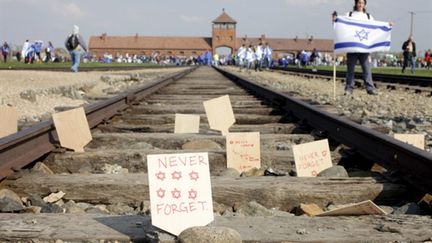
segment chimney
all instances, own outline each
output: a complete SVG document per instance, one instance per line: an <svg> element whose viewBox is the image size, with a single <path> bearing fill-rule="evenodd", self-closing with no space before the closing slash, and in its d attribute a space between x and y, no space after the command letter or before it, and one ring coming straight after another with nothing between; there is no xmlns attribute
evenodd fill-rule
<svg viewBox="0 0 432 243"><path fill-rule="evenodd" d="M105 41L107 36L107 33L102 33L101 38L101 39Z"/></svg>
<svg viewBox="0 0 432 243"><path fill-rule="evenodd" d="M309 42L313 42L313 35L311 35L309 39Z"/></svg>
<svg viewBox="0 0 432 243"><path fill-rule="evenodd" d="M245 42L248 38L248 36L246 34L243 39Z"/></svg>
<svg viewBox="0 0 432 243"><path fill-rule="evenodd" d="M260 39L262 42L265 41L266 37L265 33L264 35L263 33L261 36L261 39Z"/></svg>
<svg viewBox="0 0 432 243"><path fill-rule="evenodd" d="M295 36L294 40L296 43L298 40L298 36L296 34L296 38Z"/></svg>

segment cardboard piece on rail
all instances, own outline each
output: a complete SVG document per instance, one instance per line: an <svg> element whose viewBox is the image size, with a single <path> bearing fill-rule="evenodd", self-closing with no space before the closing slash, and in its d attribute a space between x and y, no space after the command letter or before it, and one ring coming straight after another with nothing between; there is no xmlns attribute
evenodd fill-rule
<svg viewBox="0 0 432 243"><path fill-rule="evenodd" d="M423 150L425 149L425 135L421 134L394 134L394 138L406 143L407 143L416 147Z"/></svg>
<svg viewBox="0 0 432 243"><path fill-rule="evenodd" d="M227 168L233 168L240 172L248 171L253 168L261 168L260 140L260 132L254 132L252 133L229 133L226 137L227 163Z"/></svg>
<svg viewBox="0 0 432 243"><path fill-rule="evenodd" d="M0 138L16 133L18 129L18 118L17 111L15 107L7 106L0 106Z"/></svg>
<svg viewBox="0 0 432 243"><path fill-rule="evenodd" d="M318 216L351 216L372 215L386 215L387 213L371 201L369 200L366 201L354 204L343 206L343 207L328 211L317 215Z"/></svg>
<svg viewBox="0 0 432 243"><path fill-rule="evenodd" d="M332 167L331 156L328 141L329 140L325 139L319 141L298 145L293 145L293 152L297 174L298 177L315 177L322 171L328 168Z"/></svg>
<svg viewBox="0 0 432 243"><path fill-rule="evenodd" d="M176 114L175 117L175 126L174 133L179 134L195 133L199 133L200 123L200 116L198 115L177 114Z"/></svg>
<svg viewBox="0 0 432 243"><path fill-rule="evenodd" d="M178 236L182 231L190 227L197 226L204 226L210 223L214 220L213 211L212 193L211 186L208 153L189 153L185 154L170 154L148 155L147 158L149 189L151 207L152 223L155 226L170 233Z"/></svg>
<svg viewBox="0 0 432 243"><path fill-rule="evenodd" d="M223 136L225 136L229 133L229 129L235 122L235 118L231 104L230 99L228 95L206 101L203 103L204 105L209 124L210 128L216 130L221 131Z"/></svg>
<svg viewBox="0 0 432 243"><path fill-rule="evenodd" d="M83 108L81 106L80 108L74 109L67 111L53 114L53 119L60 142L61 146L67 148L72 149L77 152L84 152L84 148L92 139L88 122Z"/></svg>

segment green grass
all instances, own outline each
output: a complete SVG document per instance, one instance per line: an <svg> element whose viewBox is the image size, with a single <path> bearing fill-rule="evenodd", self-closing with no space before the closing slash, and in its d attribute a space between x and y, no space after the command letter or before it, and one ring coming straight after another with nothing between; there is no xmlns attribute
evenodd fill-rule
<svg viewBox="0 0 432 243"><path fill-rule="evenodd" d="M71 67L71 62L57 63L39 63L27 64L20 62L14 61L10 61L6 63L2 62L0 64L0 69L4 70L7 69L42 69L40 70L47 69L62 69ZM114 68L123 67L132 67L153 68L164 67L164 66L151 63L138 64L134 63L112 63L108 64L104 63L81 63L79 68L105 68L116 67Z"/></svg>
<svg viewBox="0 0 432 243"><path fill-rule="evenodd" d="M381 74L402 75L411 76L428 77L432 77L432 69L428 70L423 68L419 69L416 69L415 74L411 74L410 68L405 69L405 74L401 74L401 68L397 67L379 67L377 68L372 68L372 73L375 74ZM333 70L333 66L320 66L316 68L319 70L326 70L331 71ZM346 71L346 66L338 66L336 71ZM362 73L361 67L356 67L356 72ZM312 69L312 67L308 66L307 69ZM288 66L291 67L295 67L293 66Z"/></svg>

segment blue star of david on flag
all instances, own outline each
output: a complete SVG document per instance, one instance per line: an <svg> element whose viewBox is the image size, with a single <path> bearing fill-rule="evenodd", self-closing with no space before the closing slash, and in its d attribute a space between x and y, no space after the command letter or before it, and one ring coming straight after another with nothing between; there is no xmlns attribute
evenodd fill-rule
<svg viewBox="0 0 432 243"><path fill-rule="evenodd" d="M358 37L360 41L367 40L368 40L368 36L370 32L368 32L363 29L360 31L356 31L356 33L355 37Z"/></svg>
<svg viewBox="0 0 432 243"><path fill-rule="evenodd" d="M335 35L334 42L334 49L335 53L369 53L381 51L389 51L391 44L391 37L392 27L386 22L370 20L357 20L347 17L342 16L337 18L334 24Z"/></svg>

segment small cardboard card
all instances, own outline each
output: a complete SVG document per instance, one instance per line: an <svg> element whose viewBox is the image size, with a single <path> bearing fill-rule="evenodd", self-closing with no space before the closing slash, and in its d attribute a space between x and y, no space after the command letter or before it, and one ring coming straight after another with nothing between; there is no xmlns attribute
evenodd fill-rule
<svg viewBox="0 0 432 243"><path fill-rule="evenodd" d="M419 134L394 134L394 138L406 143L407 143L416 147L423 150L425 149L425 135Z"/></svg>
<svg viewBox="0 0 432 243"><path fill-rule="evenodd" d="M197 226L204 226L214 221L213 210L212 193L210 179L210 175L208 153L188 153L186 154L171 154L149 155L147 157L150 201L151 205L152 224L161 229L178 236L184 230L190 227Z"/></svg>
<svg viewBox="0 0 432 243"><path fill-rule="evenodd" d="M328 168L332 167L331 155L330 152L328 141L327 139L313 142L299 145L293 145L293 151L295 162L296 169L298 177L315 177L322 171Z"/></svg>
<svg viewBox="0 0 432 243"><path fill-rule="evenodd" d="M369 200L366 201L354 204L343 206L343 207L332 210L322 213L316 216L350 216L371 215L386 215L387 213L371 201Z"/></svg>
<svg viewBox="0 0 432 243"><path fill-rule="evenodd" d="M240 172L248 171L253 168L261 168L260 140L260 132L255 132L253 133L229 133L226 137L227 163L227 168L233 168Z"/></svg>
<svg viewBox="0 0 432 243"><path fill-rule="evenodd" d="M15 107L7 106L0 106L0 138L16 133L18 130L18 118L17 111Z"/></svg>
<svg viewBox="0 0 432 243"><path fill-rule="evenodd" d="M191 133L199 133L200 125L200 116L198 115L177 114L176 114L175 119L175 126L174 133L178 134Z"/></svg>
<svg viewBox="0 0 432 243"><path fill-rule="evenodd" d="M77 152L84 152L84 148L92 139L88 122L83 108L81 107L79 108L54 114L53 115L53 119L60 142L61 146L67 148L72 149Z"/></svg>
<svg viewBox="0 0 432 243"><path fill-rule="evenodd" d="M234 115L229 96L228 95L217 98L203 102L208 120L211 129L222 131L222 135L226 136L229 132L229 128L235 123L235 119Z"/></svg>

